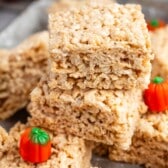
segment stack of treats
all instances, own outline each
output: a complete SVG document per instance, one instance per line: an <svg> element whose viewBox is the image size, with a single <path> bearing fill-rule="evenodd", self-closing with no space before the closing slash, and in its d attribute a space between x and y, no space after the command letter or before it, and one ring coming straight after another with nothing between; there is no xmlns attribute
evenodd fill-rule
<svg viewBox="0 0 168 168"><path fill-rule="evenodd" d="M153 113L148 109L144 102L143 95L145 89L147 89L151 79L157 75L167 78L168 71L167 66L168 65L167 58L168 38L167 40L168 26L149 34L143 14L139 5L122 5L106 0L85 0L87 1L77 2L73 1L73 5L71 4L62 5L60 11L57 5L50 11L49 18L49 55L47 54L48 67L44 70L44 74L40 81L31 94L31 102L28 107L31 117L26 124L19 123L7 134L4 130L0 130L0 164L5 168L33 168L34 164L25 162L18 153L18 143L20 134L28 127L37 126L42 128L49 132L52 140L52 153L50 158L45 163L37 164L37 168L91 168L90 160L94 143L97 154L107 153L110 160L144 165L148 168L168 168L168 113L165 109L164 113ZM151 74L151 62L153 61L153 69ZM155 57L154 61L152 50L154 51ZM153 47L151 46L151 38Z"/></svg>
<svg viewBox="0 0 168 168"><path fill-rule="evenodd" d="M31 102L29 109L32 117L29 122L33 125L47 128L56 133L62 133L79 137L86 140L107 144L122 150L126 150L130 147L132 137L139 122L139 118L146 112L146 107L144 104L142 95L143 91L148 85L150 81L151 66L150 62L153 58L149 34L146 25L141 9L140 5L122 5L114 3L105 3L96 1L87 1L81 5L70 7L67 9L49 14L49 71L43 77L38 85L31 94Z"/></svg>

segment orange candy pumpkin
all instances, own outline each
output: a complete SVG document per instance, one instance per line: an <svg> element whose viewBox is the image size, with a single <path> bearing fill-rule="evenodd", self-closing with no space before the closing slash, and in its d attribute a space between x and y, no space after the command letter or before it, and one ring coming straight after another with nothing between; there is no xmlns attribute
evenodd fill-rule
<svg viewBox="0 0 168 168"><path fill-rule="evenodd" d="M154 20L148 21L147 22L147 27L149 31L154 31L158 29L159 28L165 27L166 25L166 23L162 20L152 19Z"/></svg>
<svg viewBox="0 0 168 168"><path fill-rule="evenodd" d="M39 163L47 161L51 154L51 143L50 138L46 131L43 130L39 128L34 127L32 128L27 128L21 136L20 142L20 146L19 151L22 158L26 161L33 163Z"/></svg>
<svg viewBox="0 0 168 168"><path fill-rule="evenodd" d="M162 112L166 110L168 110L168 80L164 81L163 78L159 77L155 77L150 84L149 83L148 90L147 88L144 92L144 100L150 111L151 110L153 112Z"/></svg>

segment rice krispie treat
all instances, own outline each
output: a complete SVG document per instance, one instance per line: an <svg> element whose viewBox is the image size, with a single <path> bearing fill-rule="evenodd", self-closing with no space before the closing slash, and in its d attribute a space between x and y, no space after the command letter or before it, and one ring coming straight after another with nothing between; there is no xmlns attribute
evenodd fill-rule
<svg viewBox="0 0 168 168"><path fill-rule="evenodd" d="M168 166L168 147L167 149L168 143L168 113L166 112L165 114L161 113L153 114L150 113L144 116L140 121L140 123L136 133L134 135L132 144L129 151L125 151L111 147L109 149L109 155L110 159L118 161L123 161L133 163L137 163L143 165L148 168L167 168Z"/></svg>
<svg viewBox="0 0 168 168"><path fill-rule="evenodd" d="M90 163L92 146L89 142L85 142L85 141L79 138L70 136L63 134L58 134L47 131L49 133L51 141L52 146L51 147L51 155L49 159L45 162L36 164L31 163L23 160L19 153L19 143L21 135L25 130L28 127L30 127L29 123L25 124L17 123L11 130L9 134L9 136L7 140L3 145L4 152L3 153L0 157L0 166L4 168L71 168L88 168L90 167Z"/></svg>
<svg viewBox="0 0 168 168"><path fill-rule="evenodd" d="M4 119L11 116L12 115L18 110L25 106L28 102L30 93L34 87L38 82L44 72L46 71L47 67L48 49L48 32L42 32L37 34L36 34L26 40L20 44L20 45L13 49L9 51L1 51L0 54L0 110L0 119Z"/></svg>
<svg viewBox="0 0 168 168"><path fill-rule="evenodd" d="M167 37L168 31L168 26L164 27L166 28L159 29L151 33L152 44L153 50L155 54L155 58L153 62L152 69L152 77L156 76L162 76L164 78L168 78L168 35Z"/></svg>
<svg viewBox="0 0 168 168"><path fill-rule="evenodd" d="M82 90L76 87L71 90L62 90L58 88L53 88L52 82L49 82L48 77L43 77L43 78L37 87L33 91L31 94L31 103L28 110L29 110L32 116L31 122L38 126L39 125L43 125L43 127L50 129L53 131L64 132L72 134L81 137L85 139L109 144L114 145L118 147L123 149L127 149L131 143L131 139L133 135L136 125L136 123L139 118L139 114L146 112L146 107L143 103L142 98L142 94L140 90L121 91L103 90L91 89L87 90ZM139 107L139 111L137 110Z"/></svg>
<svg viewBox="0 0 168 168"><path fill-rule="evenodd" d="M50 69L53 74L53 79L55 79L55 83L60 89L69 90L76 86L82 89L90 88L97 89L131 89L136 87L143 90L149 82L151 67L150 61L154 58L151 52L151 44L149 35L144 18L139 5L121 5L114 3L99 3L90 1L92 2L80 7L69 8L69 10L56 12L49 15L50 42Z"/></svg>

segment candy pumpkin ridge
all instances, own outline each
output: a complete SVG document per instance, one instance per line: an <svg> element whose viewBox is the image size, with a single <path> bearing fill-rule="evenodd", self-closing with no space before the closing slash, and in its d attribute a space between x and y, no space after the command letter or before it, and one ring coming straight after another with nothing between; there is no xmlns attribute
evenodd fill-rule
<svg viewBox="0 0 168 168"><path fill-rule="evenodd" d="M30 138L32 142L37 144L44 145L48 143L50 139L50 138L47 132L39 128L36 127L32 128L32 129L30 133Z"/></svg>
<svg viewBox="0 0 168 168"><path fill-rule="evenodd" d="M165 80L161 77L158 76L156 77L152 80L153 83L158 84L165 82L163 81Z"/></svg>

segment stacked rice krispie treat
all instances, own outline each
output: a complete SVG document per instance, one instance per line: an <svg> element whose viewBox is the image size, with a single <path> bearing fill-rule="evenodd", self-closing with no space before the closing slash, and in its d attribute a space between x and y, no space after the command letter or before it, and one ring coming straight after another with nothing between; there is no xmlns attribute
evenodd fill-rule
<svg viewBox="0 0 168 168"><path fill-rule="evenodd" d="M146 106L144 106L142 99L142 92L147 86L150 79L151 65L150 61L154 58L152 57L150 39L144 18L139 5L122 5L111 3L106 4L93 1L82 6L69 8L68 10L55 12L49 15L49 27L50 31L49 48L50 53L49 66L49 72L41 81L31 94L31 103L29 108L32 118L30 122L37 126L41 125L55 132L71 134L85 139L112 145L122 149L128 149L131 143L131 139L137 125L140 115L146 111Z"/></svg>
<svg viewBox="0 0 168 168"><path fill-rule="evenodd" d="M48 48L48 32L43 32L36 34L27 39L15 48L7 51L4 50L0 51L0 107L0 119L6 119L6 118L11 116L12 115L18 110L22 108L26 105L27 105L29 98L29 94L39 81L43 73L47 71Z"/></svg>
<svg viewBox="0 0 168 168"><path fill-rule="evenodd" d="M1 127L0 130L0 150L0 162L0 166L4 168L89 168L91 167L90 162L91 156L92 144L81 139L77 137L74 137L63 134L54 134L54 133L47 130L46 130L49 134L51 141L51 155L49 159L45 162L41 163L36 163L36 164L29 162L23 160L19 153L20 144L22 133L28 128L33 126L28 123L25 124L17 123L10 131L8 135ZM30 143L29 150L31 150L31 145Z"/></svg>
<svg viewBox="0 0 168 168"><path fill-rule="evenodd" d="M153 50L155 54L155 58L152 65L152 77L157 76L155 75L162 76L164 78L168 78L168 35L167 37L168 31L168 26L161 28L151 33L151 37Z"/></svg>
<svg viewBox="0 0 168 168"><path fill-rule="evenodd" d="M152 57L151 54L151 46L148 31L147 33L146 25L143 14L141 12L140 6L136 5L125 5L125 6L117 4L105 5L97 3L99 5L92 4L84 6L79 9L73 9L66 12L61 12L50 14L49 18L50 38L50 69L54 76L55 83L60 89L69 90L76 86L82 89L88 88L99 89L124 89L126 90L134 88L144 89L149 82L149 77L151 68L150 61Z"/></svg>
<svg viewBox="0 0 168 168"><path fill-rule="evenodd" d="M131 142L131 138L135 129L137 120L139 119L138 113L144 112L146 108L142 102L141 93L135 90L129 91L123 93L120 91L112 92L114 91L98 90L94 89L90 90L82 90L75 88L72 90L65 90L57 89L51 90L48 85L48 78L44 77L39 84L33 91L31 94L32 95L31 104L29 107L30 112L33 117L31 122L32 122L36 125L42 125L47 128L49 128L56 132L64 132L79 136L93 141L102 142L109 144L114 143L120 147L127 148ZM136 100L139 103L132 103ZM126 108L130 109L127 111L124 109ZM114 102L115 98L117 100Z"/></svg>

